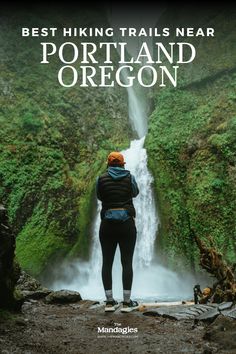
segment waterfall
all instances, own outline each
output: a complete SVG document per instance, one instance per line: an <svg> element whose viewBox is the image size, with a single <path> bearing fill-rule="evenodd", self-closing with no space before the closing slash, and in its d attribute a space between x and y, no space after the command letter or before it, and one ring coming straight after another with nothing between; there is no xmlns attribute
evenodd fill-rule
<svg viewBox="0 0 236 354"><path fill-rule="evenodd" d="M129 106L129 118L134 132L135 130L139 138L143 137L146 134L147 130L147 113L148 109L147 102L145 99L145 96L141 94L137 95L134 88L132 87L127 87ZM127 71L123 70L124 76L123 75L124 81L127 81L126 75L128 75Z"/></svg>
<svg viewBox="0 0 236 354"><path fill-rule="evenodd" d="M146 149L143 148L144 140L144 136L142 139L131 141L130 148L123 152L126 162L127 167L136 178L140 192L138 197L133 200L136 211L136 216L137 240L136 249L134 255L134 268L142 269L149 266L154 256L154 245L157 229L158 222L154 198L152 190L152 177L147 168L147 156Z"/></svg>
<svg viewBox="0 0 236 354"><path fill-rule="evenodd" d="M136 211L137 240L135 249L133 262L134 274L132 290L132 297L144 301L164 301L181 299L191 297L193 281L188 281L187 276L184 280L175 273L161 266L156 258L154 250L155 241L159 222L154 197L152 186L153 178L147 167L147 154L144 146L145 136L147 128L147 107L143 105L144 100L138 99L134 87L128 88L129 113L131 122L134 130L138 133L139 139L131 141L129 149L122 151L126 162L126 167L135 177L140 190L139 194L134 200L134 204ZM85 262L78 260L72 264L62 267L61 272L64 273L63 281L54 282L52 288L57 289L65 288L79 291L84 299L104 300L104 291L102 283L101 271L102 265L102 256L99 238L100 215L101 203L97 200L97 212L93 227L93 238L89 261ZM112 273L113 275L113 294L116 299L122 300L122 271L120 259L119 247L117 247Z"/></svg>
<svg viewBox="0 0 236 354"><path fill-rule="evenodd" d="M192 289L193 279L186 274L184 279L174 272L160 265L154 251L155 241L156 240L159 221L155 204L154 195L152 187L153 178L147 167L147 154L144 145L147 128L148 102L145 89L138 86L127 87L129 111L129 118L133 131L137 133L138 139L131 141L130 146L127 150L121 152L125 155L126 167L135 177L140 190L139 194L134 200L134 204L136 211L137 240L134 255L133 263L134 273L132 291L132 298L139 299L145 301L165 301L189 298L192 294ZM61 277L65 280L54 282L52 287L55 289L65 288L79 291L84 299L104 300L104 291L102 283L101 271L102 267L102 256L99 238L100 214L101 204L98 200L97 205L97 213L93 227L93 238L89 262L83 262L79 259L73 263L63 267L61 270ZM114 298L122 300L122 272L120 258L119 247L117 247L112 273L113 277L113 294ZM139 44L135 43L135 39L124 38L120 40L125 40L130 43L129 48L130 52L136 52ZM114 28L120 26L120 18L116 10L110 19ZM148 19L148 23L150 26L150 18L155 24L157 14L149 14ZM142 21L138 18L138 26L142 26ZM127 83L126 73L125 72L123 79ZM125 22L129 23L129 14ZM152 44L149 38L150 50ZM124 27L129 27L124 24Z"/></svg>

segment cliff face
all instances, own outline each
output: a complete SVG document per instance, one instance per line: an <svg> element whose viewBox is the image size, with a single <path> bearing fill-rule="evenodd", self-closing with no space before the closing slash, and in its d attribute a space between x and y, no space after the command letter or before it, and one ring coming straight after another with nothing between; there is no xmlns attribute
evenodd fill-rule
<svg viewBox="0 0 236 354"><path fill-rule="evenodd" d="M16 248L17 257L22 267L31 274L38 276L55 260L67 254L86 257L89 249L91 216L95 205L94 190L96 175L106 168L106 157L111 150L124 148L128 145L130 128L128 121L126 92L118 88L76 87L66 88L60 86L57 80L57 73L60 67L59 59L55 56L48 65L40 64L42 54L41 41L51 41L59 45L66 40L60 36L43 38L21 37L20 27L108 27L103 12L97 9L73 12L69 10L65 13L58 4L56 11L54 7L41 7L36 10L6 10L1 15L1 45L0 118L1 125L0 142L0 197L8 209L10 221L17 235ZM71 41L79 44L81 38L72 38ZM102 49L98 54L98 58L103 57ZM94 38L95 43L102 38Z"/></svg>
<svg viewBox="0 0 236 354"><path fill-rule="evenodd" d="M154 175L155 181L155 187L161 219L161 227L158 239L158 248L164 262L178 267L179 259L185 266L195 268L198 263L198 253L192 237L191 228L201 238L205 239L212 238L218 250L222 252L228 261L234 262L236 251L235 233L236 195L236 171L235 167L236 151L236 64L235 28L236 24L235 9L221 8L208 9L204 8L185 7L166 10L160 21L160 25L176 27L214 27L216 36L212 38L189 37L181 39L192 44L196 47L197 56L193 63L183 65L180 69L179 84L178 88L167 88L154 92L155 109L151 115L146 143L149 159L149 165ZM168 38L168 41L176 41L176 38Z"/></svg>
<svg viewBox="0 0 236 354"><path fill-rule="evenodd" d="M16 301L14 295L14 288L19 276L19 270L14 260L15 256L15 239L8 221L6 210L1 204L0 207L0 308L12 308L16 307Z"/></svg>
<svg viewBox="0 0 236 354"><path fill-rule="evenodd" d="M58 6L56 12L54 7L35 10L7 10L1 14L1 43L0 116L1 127L0 138L0 198L7 207L10 222L17 237L16 253L21 266L36 277L43 274L53 262L67 255L87 257L90 243L90 229L95 201L94 195L95 177L106 168L106 157L110 150L127 148L131 136L128 115L126 91L118 87L78 87L64 88L57 82L57 74L60 64L58 56L51 57L49 65L40 64L42 57L41 41L52 41L58 46L66 40L60 36L43 38L21 37L20 27L108 27L104 11L96 8L78 12L64 11ZM198 254L191 235L191 228L202 238L212 237L218 247L231 262L235 256L235 201L236 191L235 180L236 123L235 119L236 99L235 91L236 81L235 11L221 8L205 9L181 7L167 8L158 22L158 27L170 27L172 34L175 27L213 27L216 35L208 38L196 37L180 38L167 37L166 42L186 41L195 45L197 56L193 63L184 65L179 69L178 88L155 89L152 96L154 109L150 118L146 146L149 158L149 165L154 175L155 187L161 219L161 226L158 238L158 248L165 262L176 266L179 258L189 267L195 267L198 262ZM97 58L102 60L104 54L102 49L97 52ZM80 39L72 38L75 44L80 44ZM98 37L93 39L94 44L102 39ZM94 77L99 80L99 73Z"/></svg>

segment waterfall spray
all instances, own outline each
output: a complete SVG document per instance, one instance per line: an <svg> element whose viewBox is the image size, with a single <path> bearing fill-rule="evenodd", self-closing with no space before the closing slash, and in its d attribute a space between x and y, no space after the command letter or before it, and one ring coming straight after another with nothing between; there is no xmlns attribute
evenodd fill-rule
<svg viewBox="0 0 236 354"><path fill-rule="evenodd" d="M163 301L174 300L189 297L192 291L191 282L185 282L175 273L163 267L159 264L154 251L155 242L159 221L155 204L154 195L152 187L153 178L147 167L147 154L144 146L145 136L147 128L147 101L143 107L144 100L138 99L134 88L129 88L128 92L128 96L130 119L134 129L140 138L132 141L129 148L122 152L126 161L126 166L136 178L140 191L139 196L133 200L136 211L137 240L133 259L134 274L132 292L132 297L144 301L154 301L159 300ZM79 260L63 268L65 276L63 281L55 282L52 288L57 289L65 288L79 291L83 298L89 299L100 300L104 300L104 292L101 275L102 261L102 256L99 238L100 214L101 204L98 200L97 205L97 212L93 228L93 237L89 262L83 262ZM112 273L113 277L113 294L116 299L122 300L122 272L119 248L117 247Z"/></svg>
<svg viewBox="0 0 236 354"><path fill-rule="evenodd" d="M136 217L137 239L134 255L133 263L134 273L132 291L132 297L144 301L164 301L188 298L192 293L192 279L185 276L185 281L174 272L167 269L159 264L154 251L155 241L157 234L159 221L155 204L154 195L152 186L153 178L147 167L147 153L144 147L145 137L147 130L148 101L145 89L135 85L127 88L129 111L129 117L132 128L139 139L131 141L130 147L126 150L122 152L126 161L126 167L135 177L140 190L138 197L134 199L134 204L136 211ZM102 267L102 254L99 239L99 233L101 204L98 200L97 205L97 212L93 228L93 238L89 262L84 262L78 260L62 269L61 273L64 273L63 281L58 281L53 284L53 289L58 289L65 288L79 291L84 299L104 300L104 291L102 283L101 271ZM122 300L122 271L121 267L119 247L117 248L112 270L113 286L113 294L116 299ZM128 80L124 71L123 81ZM132 41L132 50L135 50L135 43Z"/></svg>

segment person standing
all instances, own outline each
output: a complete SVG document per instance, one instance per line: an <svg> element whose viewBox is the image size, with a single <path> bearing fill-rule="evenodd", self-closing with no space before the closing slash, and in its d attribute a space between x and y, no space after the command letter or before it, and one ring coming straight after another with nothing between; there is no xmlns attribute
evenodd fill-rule
<svg viewBox="0 0 236 354"><path fill-rule="evenodd" d="M131 290L133 278L133 269L132 265L133 257L136 241L136 233L135 218L136 214L132 199L138 195L139 191L135 178L130 172L124 168L125 163L123 155L119 152L114 151L109 154L107 160L107 172L97 178L96 187L97 198L102 201L101 222L99 232L99 236L102 252L103 261L102 266L102 279L106 297L106 301L105 312L113 312L119 306L117 301L113 299L112 286L112 267L117 246L119 246L121 256L122 272L123 294L122 312L129 312L138 307L138 303L131 300Z"/></svg>

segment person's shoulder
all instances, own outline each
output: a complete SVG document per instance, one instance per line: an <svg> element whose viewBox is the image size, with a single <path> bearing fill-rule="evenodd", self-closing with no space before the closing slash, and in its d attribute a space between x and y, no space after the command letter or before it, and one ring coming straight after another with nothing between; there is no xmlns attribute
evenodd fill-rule
<svg viewBox="0 0 236 354"><path fill-rule="evenodd" d="M103 173L96 178L99 180L101 178L105 177L109 174L108 173L107 171Z"/></svg>

